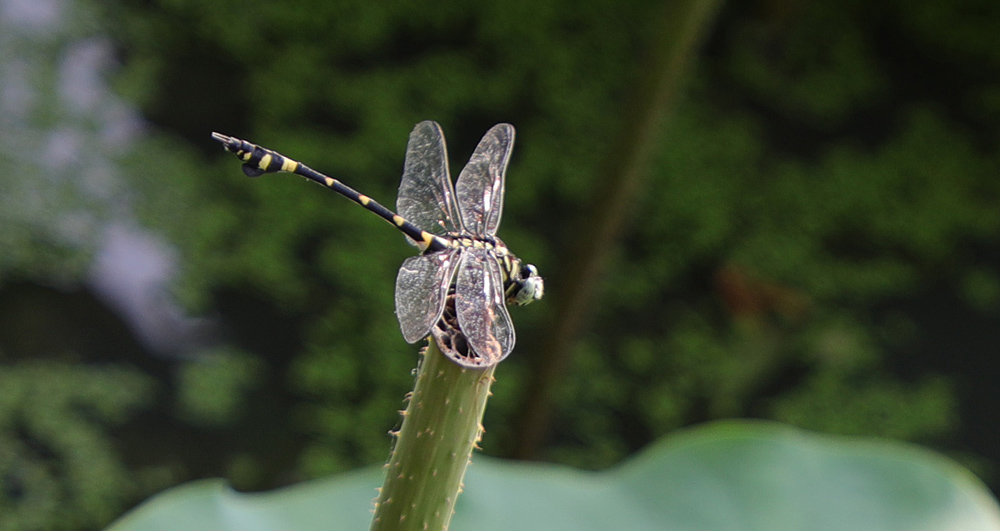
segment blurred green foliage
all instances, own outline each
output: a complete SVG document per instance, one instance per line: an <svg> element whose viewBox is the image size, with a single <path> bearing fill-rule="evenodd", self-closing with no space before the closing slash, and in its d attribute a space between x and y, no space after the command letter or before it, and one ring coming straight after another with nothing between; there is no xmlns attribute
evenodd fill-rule
<svg viewBox="0 0 1000 531"><path fill-rule="evenodd" d="M0 498L0 530L42 529L65 530L97 527L115 517L126 503L154 488L166 486L156 475L128 469L120 458L107 428L126 421L131 412L151 400L154 381L137 371L120 367L90 367L58 362L28 362L4 366L0 376L0 474L3 479L3 494ZM144 485L144 479L153 480L153 485Z"/></svg>
<svg viewBox="0 0 1000 531"><path fill-rule="evenodd" d="M247 392L255 388L260 380L261 361L257 358L242 352L234 352L230 349L200 352L197 358L180 366L176 380L178 389L178 412L179 416L195 424L214 425L224 425L228 421L239 417Z"/></svg>
<svg viewBox="0 0 1000 531"><path fill-rule="evenodd" d="M122 467L139 466L114 455L105 424L142 404L168 410L192 438L220 436L232 445L200 465L184 465L171 450L149 458L177 479L227 472L243 488L262 488L384 461L417 356L399 335L391 297L396 268L412 250L398 233L341 198L286 176L249 181L208 136L212 130L239 135L304 161L389 205L393 204L409 130L422 119L438 120L451 144L453 172L457 172L484 131L496 122L511 121L518 130L501 234L512 250L551 276L565 264L569 242L587 238L572 221L583 218L608 147L626 124L619 117L641 73L640 59L657 31L656 2L369 3L286 1L125 0L95 5L76 32L108 32L122 61L112 80L117 92L137 104L157 128L113 158L131 189L108 194L127 198L144 224L168 236L183 254L183 277L175 293L191 310L223 318L234 348L175 364L164 409L134 382L107 386L135 392L117 398L121 410L73 421L63 401L32 404L68 424L72 438L92 442L79 454L111 470L92 491L115 494L72 497L90 479L53 473L62 493L65 528L93 526L136 498ZM819 430L900 438L952 447L959 422L954 384L937 374L901 379L886 363L887 352L910 353L923 337L908 313L885 309L943 286L995 320L1000 300L1000 279L980 249L995 248L1000 224L997 142L1000 119L1000 49L995 30L1000 8L987 0L816 3L794 1L731 3L723 12L651 162L646 186L635 200L630 228L613 253L597 309L560 389L551 439L542 457L588 468L606 467L673 429L708 419L744 416L771 418ZM90 253L45 231L46 212L69 208L9 201L20 208L0 211L0 281L25 276L45 284L79 277ZM485 452L506 455L517 442L516 415L546 317L546 302L514 313L519 335L518 351L500 368L486 422ZM59 196L100 220L108 206L69 191ZM24 411L27 396L2 385L3 411ZM2 374L24 374L19 352L6 352ZM75 400L103 412L85 386L69 385ZM31 469L31 458L4 450L4 462ZM71 367L40 365L58 378L80 378ZM49 446L70 435L44 431L32 436ZM30 513L6 488L0 504ZM52 169L15 166L20 175L43 175ZM102 378L140 378L114 369ZM572 289L549 276L552 289Z"/></svg>

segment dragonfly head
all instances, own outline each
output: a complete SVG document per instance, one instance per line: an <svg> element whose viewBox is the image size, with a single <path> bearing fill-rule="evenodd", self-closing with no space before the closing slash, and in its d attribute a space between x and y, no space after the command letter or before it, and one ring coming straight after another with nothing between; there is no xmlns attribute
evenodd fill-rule
<svg viewBox="0 0 1000 531"><path fill-rule="evenodd" d="M544 279L539 275L536 267L531 264L525 264L520 267L518 278L514 282L513 289L508 299L512 304L519 305L526 305L542 298L544 294Z"/></svg>

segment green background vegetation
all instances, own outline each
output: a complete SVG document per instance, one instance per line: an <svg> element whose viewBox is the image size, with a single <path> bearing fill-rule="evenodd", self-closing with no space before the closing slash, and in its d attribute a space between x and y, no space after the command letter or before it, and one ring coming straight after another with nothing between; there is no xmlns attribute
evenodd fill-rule
<svg viewBox="0 0 1000 531"><path fill-rule="evenodd" d="M99 527L148 494L185 480L223 475L240 489L264 489L384 462L403 396L411 388L417 348L402 341L392 309L396 268L413 251L399 234L346 200L286 175L250 181L208 136L211 130L241 136L306 162L388 205L394 204L408 132L419 120L434 119L445 128L456 173L489 125L509 121L518 129L501 235L515 253L539 267L555 299L571 290L559 274L584 257L576 255L615 141L630 130L626 108L647 75L645 58L663 26L662 2L414 2L130 0L71 4L73 25L41 48L9 48L15 54L55 59L30 79L49 110L24 118L39 129L64 125L57 96L49 93L62 50L78 40L111 39L118 61L104 73L118 95L136 106L151 126L124 151L108 152L124 182L100 202L69 185L51 185L54 173L72 176L83 165L22 161L7 147L0 157L4 209L0 214L0 510L0 529L85 529ZM725 4L661 133L618 245L586 249L607 256L608 266L566 370L558 372L547 435L533 457L593 469L608 467L674 429L713 419L755 416L831 433L872 435L919 442L958 458L998 490L996 391L1000 337L1000 142L1000 3L984 0L826 3L785 0ZM153 356L83 283L96 246L52 237L53 213L82 210L100 221L127 199L141 224L174 244L182 267L170 295L219 325L213 340L173 356ZM532 373L541 361L553 301L514 311L519 347L498 369L482 447L491 456L524 455L521 434ZM39 190L50 198L45 209L31 207ZM100 127L82 120L78 127L99 138Z"/></svg>

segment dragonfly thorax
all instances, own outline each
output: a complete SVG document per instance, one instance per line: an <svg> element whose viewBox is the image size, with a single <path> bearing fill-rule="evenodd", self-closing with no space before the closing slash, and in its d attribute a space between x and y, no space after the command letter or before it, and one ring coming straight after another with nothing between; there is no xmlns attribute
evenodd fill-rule
<svg viewBox="0 0 1000 531"><path fill-rule="evenodd" d="M449 241L448 247L454 249L483 249L489 251L496 259L499 264L503 279L505 298L507 303L521 306L529 304L542 298L544 294L544 280L538 273L537 268L531 264L525 264L510 251L502 240L495 236L473 236L457 233L449 233L440 237Z"/></svg>
<svg viewBox="0 0 1000 531"><path fill-rule="evenodd" d="M450 233L444 237L450 239L452 248L471 248L491 250L495 254L500 257L510 254L506 246L498 237L492 236L477 236L475 237L467 235Z"/></svg>

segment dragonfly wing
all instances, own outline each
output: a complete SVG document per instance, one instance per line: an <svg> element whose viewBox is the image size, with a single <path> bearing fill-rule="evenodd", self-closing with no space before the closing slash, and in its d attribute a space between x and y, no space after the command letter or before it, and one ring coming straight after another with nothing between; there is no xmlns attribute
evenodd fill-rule
<svg viewBox="0 0 1000 531"><path fill-rule="evenodd" d="M514 141L514 128L509 124L498 124L490 129L481 140L467 164L463 169L455 185L462 222L469 233L475 236L494 236L501 221L505 186L505 175Z"/></svg>
<svg viewBox="0 0 1000 531"><path fill-rule="evenodd" d="M429 335L431 329L441 317L445 304L446 295L453 279L462 253L460 249L449 249L444 251L411 257L405 260L398 273L395 291L395 303L397 316L405 340L410 343L416 342Z"/></svg>
<svg viewBox="0 0 1000 531"><path fill-rule="evenodd" d="M433 234L441 235L450 232L459 232L460 219L454 198L455 194L449 173L445 140L440 126L434 121L425 121L416 125L409 137L403 175L398 193L396 205L399 214L418 227ZM407 238L411 244L416 245L414 240Z"/></svg>
<svg viewBox="0 0 1000 531"><path fill-rule="evenodd" d="M515 344L515 331L504 301L504 292L500 266L495 257L481 249L466 249L462 255L456 286L456 308L458 323L470 346L482 359L481 366L490 366L500 361L510 353Z"/></svg>

